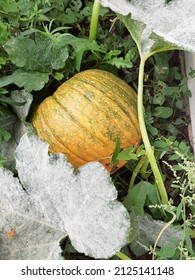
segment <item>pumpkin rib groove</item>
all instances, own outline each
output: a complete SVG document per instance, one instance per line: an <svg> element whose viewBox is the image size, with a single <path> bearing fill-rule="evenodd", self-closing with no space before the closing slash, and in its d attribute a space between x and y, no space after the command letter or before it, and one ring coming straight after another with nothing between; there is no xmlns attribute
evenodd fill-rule
<svg viewBox="0 0 195 280"><path fill-rule="evenodd" d="M137 129L138 123L137 119L133 118L129 111L130 110L124 110L124 104L118 103L117 104L120 108L123 113L123 117L126 118L127 118L127 114L129 119L130 119L131 123L133 123L133 126L137 133L137 135L141 134L139 133L139 129ZM106 94L106 92L104 91L99 87L96 88L104 94ZM110 96L106 95L106 97L114 103L115 102ZM95 87L95 85L89 81L84 81L87 82L94 87ZM120 130L122 129L121 127L121 123L117 123L117 127L119 125ZM107 108L109 105L109 103L107 103ZM96 105L98 104L96 103L92 103ZM129 135L129 133L127 130L127 134ZM109 108L112 110L112 107ZM84 80L80 80L81 82ZM101 107L98 108L101 109ZM125 124L125 121L124 122ZM123 132L124 134L124 131Z"/></svg>
<svg viewBox="0 0 195 280"><path fill-rule="evenodd" d="M60 142L59 139L53 135L52 131L51 133L51 128L48 126L46 120L45 122L45 117L43 113L42 111L41 113L41 106L40 109L39 107L42 118L44 121L44 126L48 127L47 128L47 132L49 132L50 136L53 136L51 137L55 138L56 142L57 142L64 147L62 148L68 151L69 154L69 152L75 156L73 157L75 157L79 160L83 161L83 164L86 163L86 160L85 160L81 158L66 146L64 144L61 140Z"/></svg>
<svg viewBox="0 0 195 280"><path fill-rule="evenodd" d="M130 103L131 104L131 108L135 114L136 112L137 104L134 99L133 96L134 94L134 98L136 95L133 89L132 90L130 95L129 88L128 89L126 84L124 87L123 82L124 81L119 81L121 82L117 83L112 79L111 81L110 76L110 75L105 76L110 80L110 83L114 84L114 87L120 90L120 93L123 93L123 97L127 98L126 99L126 103L121 97L120 94L117 94L117 98L121 98L120 99L123 103L123 107L125 104L125 106ZM106 82L102 83L103 80L104 82L104 78L102 75L102 79L97 79L97 76L95 75L91 77L90 82L88 79L87 82L93 84L91 85L95 86L99 89L101 89L103 85L104 87L106 86L110 92L110 86ZM97 86L97 84L100 84L100 87L98 87ZM116 95L115 92L113 92L111 93ZM128 96L128 98L125 97ZM125 91L125 95L124 93ZM133 107L132 105L133 103Z"/></svg>
<svg viewBox="0 0 195 280"><path fill-rule="evenodd" d="M71 150L68 148L66 147L68 146L63 144L64 150L66 150L72 154L76 157L84 162L83 164L87 162L82 156L81 158L81 153L80 155L79 150L75 151L75 149L74 151L72 147ZM63 142L60 138L61 141L59 141L59 138L57 138L54 136L56 140L60 143L64 143ZM50 126L47 125L47 127L51 132ZM80 138L80 141L82 141L84 140ZM52 131L51 134L53 135Z"/></svg>
<svg viewBox="0 0 195 280"><path fill-rule="evenodd" d="M118 93L117 97L116 95L118 103L120 98L120 104L123 111L129 115L129 103L132 103L132 97L128 95L128 99L126 104L124 101ZM104 95L105 93L105 91L102 91L102 85L101 80L95 80L96 84L95 84L91 81L87 81L89 85L90 84L98 89L103 92ZM113 101L116 101L109 95L108 94L109 92L110 94L110 90L108 86L107 89L108 87L107 95L107 99L108 98ZM134 113L136 112L134 108L131 105L131 109L133 109ZM101 85L98 88L97 84ZM118 84L117 87L119 87ZM127 105L128 103L128 107ZM125 107L125 111L124 109ZM105 88L105 85L104 86Z"/></svg>
<svg viewBox="0 0 195 280"><path fill-rule="evenodd" d="M97 142L97 138L98 139L100 143L106 147L108 146L108 140L107 143L102 142L98 137L93 137L95 136L90 133L92 132L85 127L83 125L82 128L86 130L87 133L91 135L92 139L94 139L93 143L94 142ZM74 123L77 123L79 127L80 126L82 125L73 117L75 116L70 115L66 108L67 107L65 107L60 103L55 99L57 98L53 98L54 101L67 112L70 117L70 118L74 120ZM98 150L96 151L94 146L93 152L92 150L91 153L91 158L94 158L94 156L100 158L99 153L100 155L100 151ZM74 154L78 156L80 159L85 160L81 156L79 152L79 150L77 154L74 150ZM80 142L84 141L82 140L84 139L80 138ZM102 155L102 157L105 157L105 155ZM111 141L110 144L113 144ZM77 137L78 139L78 136Z"/></svg>
<svg viewBox="0 0 195 280"><path fill-rule="evenodd" d="M93 135L92 135L90 130L84 126L79 122L80 126L81 124L83 128L87 130L91 134L93 138L95 132L95 137L101 141L99 142L103 142L101 143L106 146L108 142L108 140L107 139L102 140L102 137L100 140L99 134L94 131L93 130ZM95 104L98 109L98 111L100 111L104 114L106 118L108 117L108 113L104 110L103 111L102 107L99 107L97 103L93 103L92 103L90 99L88 99L87 100L88 104L93 108L94 108L94 104ZM79 88L79 89L69 85L69 89L72 89L76 91L76 92L80 92L82 97L83 97L84 92L81 91L81 88ZM67 112L70 114L70 113L65 106L64 107L62 103L60 103L61 107L62 105L63 107L66 111ZM118 126L118 124L115 120L114 117L112 120L115 124L115 126ZM117 134L121 134L121 128L119 125L118 130L119 133ZM113 141L116 141L117 135L114 140L110 141L110 145L111 143L113 146ZM57 100L56 95L54 96L55 100ZM111 114L109 117L110 117L113 115ZM71 117L72 118L73 118L72 114ZM90 100L90 103L89 101ZM124 131L123 132L124 134Z"/></svg>
<svg viewBox="0 0 195 280"><path fill-rule="evenodd" d="M120 92L124 93L124 90L126 95L126 96L123 94L123 98L124 96L126 98L126 102L124 102L124 101L118 93L116 96L118 100L119 97L121 102L122 100L122 105L121 107L124 111L124 106L126 109L125 113L126 111L129 115L129 103L132 104L133 102L133 107L131 104L131 110L133 110L134 114L137 114L137 109L136 111L137 105L137 104L132 96L133 94L135 98L137 96L132 88L131 94L129 94L129 90L126 85L123 89L122 84L123 81L119 83L114 83L114 81L112 80L111 82L115 84L115 85L119 90L120 88ZM110 86L108 85L104 82L102 84L102 81L104 81L105 76L102 76L102 79L96 79L98 78L94 75L90 77L90 80L86 78L86 80L82 77L78 76L77 80L80 80L81 82L85 81L86 83L92 85L90 86L96 87L96 89L100 90L105 87L109 88L108 89L108 92L110 92ZM110 97L110 95L107 95L107 97L114 101L113 98ZM98 88L97 84L101 85ZM106 76L110 78L110 75L108 75ZM112 93L114 92L111 93L112 95L116 92ZM126 97L127 96L128 96L128 100ZM95 70L98 71L99 73L99 70ZM94 80L95 82L92 81ZM105 95L105 90L104 93ZM127 105L128 103L128 107Z"/></svg>
<svg viewBox="0 0 195 280"><path fill-rule="evenodd" d="M115 124L115 126L120 134L124 134L124 136L128 137L129 135L129 133L126 129L124 132L124 129L120 121L120 123L116 121L116 118L110 118L116 113L113 109L113 106L110 106L109 103L106 103L106 107L108 108L111 113L111 114L102 109L101 104L100 104L97 102L95 102L95 97L94 99L90 99L90 103L92 103L94 108L95 106L99 109L97 110L104 112L107 117L109 117L110 121ZM124 120L123 121L124 125L130 118L131 123L134 123L131 117L132 116L128 114L128 118L127 115L128 112L123 110L122 105L121 106L117 103L121 110L121 112L117 112L120 116L120 118ZM106 95L106 99L107 97L113 104L111 105L114 105L114 101ZM98 88L101 93L103 93L104 96L105 94L105 92ZM137 124L137 123L133 125L136 126ZM138 130L137 133L138 135ZM126 118L126 122L125 120ZM116 142L116 139L115 140Z"/></svg>
<svg viewBox="0 0 195 280"><path fill-rule="evenodd" d="M106 80L110 80L109 81L112 85L113 83L115 87L119 87L121 92L125 92L125 93L131 100L131 104L133 104L132 108L134 112L136 112L137 104L137 103L132 96L132 95L136 96L136 94L132 88L131 93L131 95L129 89L129 85L128 85L122 80L117 77L114 79L110 76L113 76L113 74L109 73L103 74L105 73L98 73L104 71L95 70L91 70L96 74L97 72L102 79L97 79L97 75L93 75L90 77L90 81L87 78L87 82L94 80L95 82L95 86L98 82L99 83L102 85L102 81L104 81L104 86L106 85L107 87L107 83L105 83L105 77L106 75ZM120 95L117 95L117 97L120 97ZM118 83L115 81L118 80ZM109 84L108 87L110 90ZM127 102L129 103L128 100Z"/></svg>
<svg viewBox="0 0 195 280"><path fill-rule="evenodd" d="M107 118L112 116L114 115L113 113L109 115L107 114L109 113L102 109L102 107L97 103L93 101L95 100L90 101L92 100L90 99L86 97L85 97L88 103L93 109L95 107L99 110L97 111L101 111L106 117ZM122 131L124 134L124 131L120 128L122 127L117 125L119 125L115 120L114 118L110 119L112 118L109 119L112 120L113 123L115 123L115 125L118 129L120 135ZM81 89L74 88L71 84L71 86L68 87L71 88L77 91L80 91L82 95L84 93L81 90ZM110 107L110 112L112 109L112 107ZM106 143L102 141L103 145L104 144ZM96 136L98 139L98 134ZM128 131L126 134L128 135ZM113 111L112 111L112 112L116 113ZM108 141L109 140L105 141L108 142ZM116 139L115 140L116 142Z"/></svg>
<svg viewBox="0 0 195 280"><path fill-rule="evenodd" d="M69 114L70 118L80 125L81 125L83 129L84 129L88 132L89 132L93 139L94 138L95 139L91 133L91 131L90 131L84 126L79 122L78 121L74 116L74 115L69 112L65 106L57 101L56 97L54 97L54 99L58 104L59 105ZM102 144L106 146L106 143L102 141L102 140L98 138L98 139Z"/></svg>

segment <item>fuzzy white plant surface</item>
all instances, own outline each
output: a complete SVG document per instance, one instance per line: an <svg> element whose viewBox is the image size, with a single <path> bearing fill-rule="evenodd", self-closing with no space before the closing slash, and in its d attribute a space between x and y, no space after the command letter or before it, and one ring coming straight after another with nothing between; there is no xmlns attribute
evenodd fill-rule
<svg viewBox="0 0 195 280"><path fill-rule="evenodd" d="M61 154L48 155L48 144L40 139L35 135L28 136L24 133L16 150L16 168L18 172L18 178L13 176L11 172L0 167L0 259L47 259L60 258L60 253L59 240L68 235L71 240L72 244L78 251L95 258L108 258L112 256L117 252L126 244L130 229L130 220L128 212L121 203L117 201L117 192L108 173L100 163L90 163L85 165L78 169L76 174L73 168L66 160L65 156ZM16 233L10 239L6 236L12 228Z"/></svg>
<svg viewBox="0 0 195 280"><path fill-rule="evenodd" d="M162 42L166 42L170 45L175 46L188 51L195 51L195 5L194 0L172 0L167 4L165 0L117 0L100 0L100 3L104 6L108 7L115 12L123 16L131 17L135 21L131 27L132 32L139 34L142 53L144 55L159 47L159 50L162 46ZM136 21L143 23L143 25L138 24ZM128 22L127 17L124 22Z"/></svg>

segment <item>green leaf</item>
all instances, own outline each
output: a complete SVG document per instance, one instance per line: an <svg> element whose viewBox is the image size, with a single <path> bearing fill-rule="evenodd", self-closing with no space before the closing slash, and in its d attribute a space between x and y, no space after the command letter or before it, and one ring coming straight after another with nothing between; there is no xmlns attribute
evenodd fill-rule
<svg viewBox="0 0 195 280"><path fill-rule="evenodd" d="M80 71L80 68L84 52L89 50L89 51L93 52L96 51L101 52L105 52L105 50L94 41L92 41L92 42L87 39L81 38L76 37L70 34L63 34L59 39L63 44L72 46L75 52L74 54L75 56L75 67L77 71Z"/></svg>
<svg viewBox="0 0 195 280"><path fill-rule="evenodd" d="M155 148L162 149L167 149L165 148L169 147L167 142L165 142L161 140L156 140L158 141L155 141L153 145L154 145Z"/></svg>
<svg viewBox="0 0 195 280"><path fill-rule="evenodd" d="M135 154L134 150L135 150L133 146L131 146L127 148L120 152L117 157L117 160L137 160L138 158L139 157Z"/></svg>
<svg viewBox="0 0 195 280"><path fill-rule="evenodd" d="M158 131L157 128L156 128L150 124L148 122L147 127L148 131L154 136L158 135Z"/></svg>
<svg viewBox="0 0 195 280"><path fill-rule="evenodd" d="M154 114L155 117L167 119L168 118L173 114L173 109L169 107L159 106L157 107L155 107Z"/></svg>
<svg viewBox="0 0 195 280"><path fill-rule="evenodd" d="M57 72L54 74L54 78L59 81L63 79L64 77L63 73Z"/></svg>
<svg viewBox="0 0 195 280"><path fill-rule="evenodd" d="M12 13L17 13L18 11L18 7L16 2L12 0L0 0L0 8L4 10L5 12Z"/></svg>
<svg viewBox="0 0 195 280"><path fill-rule="evenodd" d="M5 76L1 78L0 79L0 87L4 87L5 86L13 83L17 85L19 87L24 87L25 90L30 92L33 91L37 91L43 88L46 83L48 82L49 78L49 74L47 73L34 72L26 71L22 69L17 69L13 74L9 76Z"/></svg>
<svg viewBox="0 0 195 280"><path fill-rule="evenodd" d="M159 257L163 260L172 259L176 252L176 248L171 247L167 246L160 248L157 252L157 259L159 259Z"/></svg>
<svg viewBox="0 0 195 280"><path fill-rule="evenodd" d="M195 251L193 249L192 241L190 235L190 228L188 227L186 227L185 232L185 243L188 250L192 256L195 256Z"/></svg>
<svg viewBox="0 0 195 280"><path fill-rule="evenodd" d="M129 61L124 59L125 58L120 57L117 57L113 58L109 60L106 61L106 63L117 67L118 69L123 68L130 68L134 65Z"/></svg>
<svg viewBox="0 0 195 280"><path fill-rule="evenodd" d="M11 137L11 135L8 131L1 128L0 129L0 143L2 139L6 141L7 142Z"/></svg>
<svg viewBox="0 0 195 280"><path fill-rule="evenodd" d="M183 208L183 204L181 201L177 207L176 214L177 219L179 219L180 216L182 212Z"/></svg>
<svg viewBox="0 0 195 280"><path fill-rule="evenodd" d="M107 53L105 55L103 59L105 61L112 59L112 58L117 56L121 54L121 51L119 50L112 50Z"/></svg>
<svg viewBox="0 0 195 280"><path fill-rule="evenodd" d="M10 23L14 25L14 26L18 26L18 19L19 11L18 6L16 2L17 1L9 0L0 0L0 8L8 19Z"/></svg>
<svg viewBox="0 0 195 280"><path fill-rule="evenodd" d="M121 138L117 137L114 151L111 158L111 161L113 165L117 165L118 161L117 157L120 151L120 139Z"/></svg>
<svg viewBox="0 0 195 280"><path fill-rule="evenodd" d="M27 37L19 36L15 38L12 38L4 44L4 48L9 55L10 60L18 67L22 68L29 71L37 71L43 73L50 73L54 69L56 70L64 67L66 61L68 57L68 51L66 45L57 38L50 37L40 33L35 33L35 39L33 40Z"/></svg>
<svg viewBox="0 0 195 280"><path fill-rule="evenodd" d="M190 51L195 51L195 16L194 18L195 10L195 6L193 1L189 0L173 0L166 4L164 0L133 0L129 1L125 0L121 0L119 5L119 0L100 0L102 5L108 7L115 12L119 14L119 17L124 23L130 32L138 47L141 55L145 56L149 54L158 52L164 50L169 50L178 48Z"/></svg>
<svg viewBox="0 0 195 280"><path fill-rule="evenodd" d="M170 161L175 160L177 160L181 157L177 154L174 154L170 156L169 159Z"/></svg>
<svg viewBox="0 0 195 280"><path fill-rule="evenodd" d="M4 23L0 20L0 44L2 44L7 40L9 33L9 25Z"/></svg>
<svg viewBox="0 0 195 280"><path fill-rule="evenodd" d="M1 66L1 65L5 65L7 60L6 58L2 57L0 57L0 68Z"/></svg>
<svg viewBox="0 0 195 280"><path fill-rule="evenodd" d="M136 185L131 189L129 190L128 195L124 202L123 203L127 209L129 209L133 208L135 212L136 215L144 215L144 207L146 202L146 198L149 197L150 201L158 203L157 195L157 191L156 187L155 187L148 182L144 181L142 181Z"/></svg>

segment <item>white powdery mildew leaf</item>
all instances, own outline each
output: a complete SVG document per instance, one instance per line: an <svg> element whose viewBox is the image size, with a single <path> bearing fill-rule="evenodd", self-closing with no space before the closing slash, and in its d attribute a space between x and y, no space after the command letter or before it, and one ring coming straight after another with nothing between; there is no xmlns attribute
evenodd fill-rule
<svg viewBox="0 0 195 280"><path fill-rule="evenodd" d="M65 231L64 214L67 208L63 206L66 202L65 191L71 187L74 183L73 169L66 161L64 156L60 154L49 157L48 154L48 144L34 135L28 137L26 133L21 139L20 143L16 150L16 168L18 172L20 180L29 195L29 201L24 203L23 207L33 215L36 220L42 221L52 227Z"/></svg>
<svg viewBox="0 0 195 280"><path fill-rule="evenodd" d="M78 251L97 258L108 258L113 255L118 251L120 251L121 247L127 242L127 238L130 230L130 222L128 213L121 203L117 202L117 193L106 170L98 163L90 163L92 164L87 164L79 168L79 174L76 176L79 183L80 193L72 196L71 208L75 208L74 211L75 214L73 219L67 218L66 228L73 245ZM79 204L77 202L81 200Z"/></svg>
<svg viewBox="0 0 195 280"><path fill-rule="evenodd" d="M143 54L147 54L154 43L154 42L149 39L152 33L154 33L164 39L164 41L179 47L186 50L195 52L195 6L193 0L173 0L167 4L165 0L131 0L133 1L123 0L119 1L115 0L100 0L101 4L110 8L114 11L120 14L125 16L131 13L131 17L136 20L143 22L146 26L142 36L141 40L143 44L142 49Z"/></svg>
<svg viewBox="0 0 195 280"><path fill-rule="evenodd" d="M29 204L30 199L27 193L22 188L18 180L10 171L0 168L0 218L0 259L48 259L56 249L56 246L59 246L59 240L65 232L52 228L45 224L34 219L26 209ZM8 239L7 234L14 229L15 233Z"/></svg>
<svg viewBox="0 0 195 280"><path fill-rule="evenodd" d="M25 200L26 194L23 190L17 178L13 176L12 172L7 170L3 168L0 168L0 179L1 177L0 186L0 208L2 209L6 212L13 212L17 210L18 208L18 212L22 211L20 201Z"/></svg>
<svg viewBox="0 0 195 280"><path fill-rule="evenodd" d="M31 259L60 259L60 250L59 240L62 235L62 232L58 231L43 224L28 217L24 217L23 215L19 215L13 212L0 211L1 216L0 225L1 230L0 233L0 259L12 259L16 260ZM12 230L16 230L15 231L14 235L10 238L7 237L7 233Z"/></svg>
<svg viewBox="0 0 195 280"><path fill-rule="evenodd" d="M3 197L0 197L4 202L2 212L10 211L20 216L24 216L27 219L26 228L31 221L38 223L37 230L42 226L43 238L45 234L51 231L57 236L57 241L68 233L73 245L78 251L96 258L109 258L122 248L122 246L126 244L130 227L130 221L128 213L124 206L116 200L117 196L116 190L107 172L100 163L90 163L82 167L75 173L73 168L66 160L64 155L58 154L48 155L48 144L34 135L28 136L25 133L22 137L16 151L16 166L20 181L16 178L9 172L1 169L3 182L0 188L4 188ZM33 223L28 231L33 230L34 236L33 243L37 244L40 243L40 237L36 243L36 229ZM33 258L40 258L38 246L33 245ZM46 242L49 249L56 247L56 242L52 243ZM58 251L54 250L51 254L51 258L55 258ZM16 228L21 229L22 225L17 224ZM24 192L21 187L20 182L26 190ZM8 202L11 201L10 205L6 202L5 197L7 197ZM24 250L20 247L20 254ZM26 250L25 255L30 258ZM43 242L45 249L46 244Z"/></svg>

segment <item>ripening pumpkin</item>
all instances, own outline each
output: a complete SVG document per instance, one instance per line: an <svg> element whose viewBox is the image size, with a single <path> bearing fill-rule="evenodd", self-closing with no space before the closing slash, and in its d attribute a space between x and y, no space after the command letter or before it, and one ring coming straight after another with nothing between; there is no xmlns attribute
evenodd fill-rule
<svg viewBox="0 0 195 280"><path fill-rule="evenodd" d="M49 150L51 153L60 152L65 154L69 162L76 168L88 162L99 160L104 166L111 173L124 165L125 161L120 161L117 166L113 167L110 162L110 155L113 153L116 143L117 136L120 138L121 148L126 148L132 145L139 145L141 138L138 122L136 105L137 101L137 95L130 86L118 77L106 71L100 70L87 70L77 74L65 82L57 89L53 95L45 99L38 107L32 117L32 123L36 130L39 137L51 144Z"/></svg>

